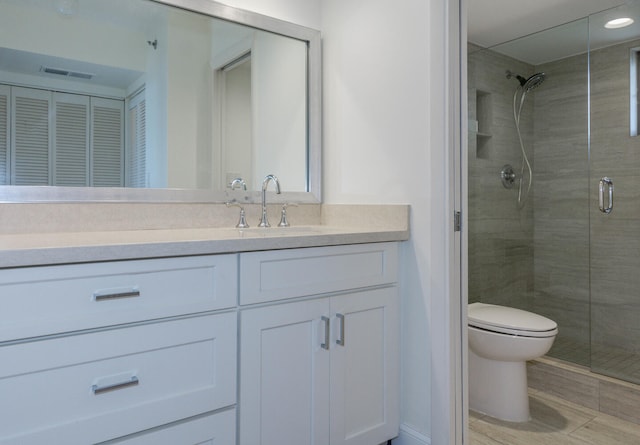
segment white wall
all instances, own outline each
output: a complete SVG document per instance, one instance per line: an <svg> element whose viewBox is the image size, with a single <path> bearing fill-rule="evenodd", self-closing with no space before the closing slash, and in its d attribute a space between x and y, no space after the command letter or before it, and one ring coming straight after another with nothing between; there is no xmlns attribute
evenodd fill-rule
<svg viewBox="0 0 640 445"><path fill-rule="evenodd" d="M454 142L448 130L449 121L455 119L455 110L449 107L449 81L456 81L449 69L449 48L447 23L451 19L455 27L458 17L447 16L457 3L444 0L405 0L400 4L383 0L322 0L324 117L323 142L323 196L328 203L409 203L412 209L410 241L403 248L402 305L402 433L398 444L448 444L458 440L454 426L457 406L453 394L458 384L454 365L458 351L453 347L459 335L452 320L459 319L459 309L452 283L455 272L453 266L453 150L447 148Z"/></svg>
<svg viewBox="0 0 640 445"><path fill-rule="evenodd" d="M429 14L429 4L423 0L404 0L402 7L386 0L324 0L322 21L324 74L323 195L328 203L409 203L412 207L412 237L403 250L402 329L402 423L426 437L431 436L429 303L431 284L429 274L432 261L429 235L432 223L429 176L431 165L429 143L430 128L429 91L429 35L426 20Z"/></svg>
<svg viewBox="0 0 640 445"><path fill-rule="evenodd" d="M403 249L402 304L402 420L405 433L398 444L451 444L454 403L451 399L452 375L449 359L451 336L449 321L450 233L452 180L450 173L451 156L447 148L447 93L446 0L405 0L400 4L383 0L226 0L230 5L252 10L322 30L323 39L323 196L326 203L409 203L412 207L412 236Z"/></svg>
<svg viewBox="0 0 640 445"><path fill-rule="evenodd" d="M284 190L291 192L304 192L306 188L306 157L305 150L301 150L306 144L306 45L293 39L284 39L280 36L264 32L256 32L252 54L252 89L254 149L253 164L253 184L259 185L268 173L278 175Z"/></svg>
<svg viewBox="0 0 640 445"><path fill-rule="evenodd" d="M244 179L249 190L257 190L253 181L253 152L252 147L253 141L251 96L252 92L251 83L251 59L247 59L242 63L237 65L231 69L225 70L224 74L220 73L224 80L224 89L221 93L224 98L222 102L222 115L224 119L222 131L225 149L223 152L221 169L222 182L219 187L229 183L236 178L240 177Z"/></svg>
<svg viewBox="0 0 640 445"><path fill-rule="evenodd" d="M153 147L153 150L147 150L147 175L146 182L148 187L168 188L168 136L167 132L168 112L168 86L169 78L168 61L169 55L167 46L163 45L156 49L147 51L145 74L140 84L145 86L146 116L146 141L147 147ZM161 42L168 42L168 26L165 20L157 22L153 35Z"/></svg>
<svg viewBox="0 0 640 445"><path fill-rule="evenodd" d="M252 11L304 26L316 29L321 29L321 21L320 9L322 0L215 0L221 3L238 8Z"/></svg>
<svg viewBox="0 0 640 445"><path fill-rule="evenodd" d="M211 127L212 73L209 61L211 49L210 22L204 17L196 21L193 16L173 12L169 17L168 35L167 82L167 124L173 131L167 131L168 149L168 188L194 188L198 186L197 177L199 154L210 151L212 136Z"/></svg>

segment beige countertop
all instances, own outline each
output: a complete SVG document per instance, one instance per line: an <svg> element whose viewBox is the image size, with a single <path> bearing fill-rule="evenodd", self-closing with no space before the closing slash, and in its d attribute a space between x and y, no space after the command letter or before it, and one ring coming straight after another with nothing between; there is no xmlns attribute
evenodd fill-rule
<svg viewBox="0 0 640 445"><path fill-rule="evenodd" d="M225 227L211 227L155 229L12 233L0 234L0 268L4 268L117 260L226 253L265 250L395 241L403 241L409 239L408 207L400 205L400 217L394 210L376 214L372 224L354 224L353 219L334 216L335 209L319 224L302 225L285 228L276 227L240 229Z"/></svg>
<svg viewBox="0 0 640 445"><path fill-rule="evenodd" d="M223 228L212 228L120 231L104 232L54 233L0 235L0 268L131 259L210 254L279 249L407 240L409 231L382 229L361 229L318 226L258 229L254 228L246 230Z"/></svg>

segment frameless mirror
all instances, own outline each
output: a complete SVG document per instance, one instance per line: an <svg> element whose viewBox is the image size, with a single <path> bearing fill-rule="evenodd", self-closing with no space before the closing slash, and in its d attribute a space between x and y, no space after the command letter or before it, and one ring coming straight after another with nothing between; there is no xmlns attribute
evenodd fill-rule
<svg viewBox="0 0 640 445"><path fill-rule="evenodd" d="M205 0L0 0L0 186L2 201L55 200L174 200L221 201L228 197L233 179L242 178L248 191L243 198L249 201L268 173L279 177L285 192L293 192L298 201L320 200L319 82L319 35L317 31Z"/></svg>

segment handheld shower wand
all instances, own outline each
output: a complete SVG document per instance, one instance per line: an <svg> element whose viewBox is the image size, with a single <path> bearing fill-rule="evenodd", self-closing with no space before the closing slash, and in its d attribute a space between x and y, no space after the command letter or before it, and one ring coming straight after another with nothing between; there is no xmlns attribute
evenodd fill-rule
<svg viewBox="0 0 640 445"><path fill-rule="evenodd" d="M515 78L519 81L520 85L515 91L513 97L513 115L522 155L523 159L520 175L518 190L518 198L517 202L519 210L523 208L532 185L532 177L533 173L531 165L526 152L520 128L520 119L525 100L527 93L540 86L545 79L546 75L542 72L534 74L527 79L517 74L507 70L506 75L507 79ZM526 189L523 194L523 180L526 166L528 174L528 179Z"/></svg>

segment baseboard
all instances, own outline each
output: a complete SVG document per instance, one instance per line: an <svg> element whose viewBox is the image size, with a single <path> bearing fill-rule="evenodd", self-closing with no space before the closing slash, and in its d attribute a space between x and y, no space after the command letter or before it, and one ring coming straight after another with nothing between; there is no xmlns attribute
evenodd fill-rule
<svg viewBox="0 0 640 445"><path fill-rule="evenodd" d="M400 425L400 433L398 437L392 441L392 445L430 445L431 442L429 438L422 434L414 430L410 427L404 424Z"/></svg>

